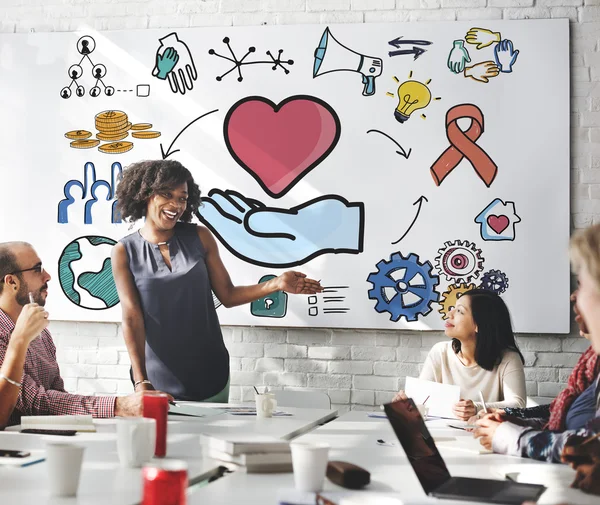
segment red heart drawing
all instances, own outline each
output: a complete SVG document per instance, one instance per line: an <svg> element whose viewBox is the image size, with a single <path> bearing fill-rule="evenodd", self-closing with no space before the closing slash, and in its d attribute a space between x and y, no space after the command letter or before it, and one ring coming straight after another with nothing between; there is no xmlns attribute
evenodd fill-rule
<svg viewBox="0 0 600 505"><path fill-rule="evenodd" d="M497 216L492 214L487 217L487 223L494 232L499 235L509 226L510 222L507 216L503 215Z"/></svg>
<svg viewBox="0 0 600 505"><path fill-rule="evenodd" d="M224 139L230 153L240 166L250 174L271 197L278 198L283 196L309 172L325 159L335 147L340 137L341 127L338 116L329 104L315 97L303 95L289 97L277 104L263 97L255 96L243 98L230 108L224 121Z"/></svg>

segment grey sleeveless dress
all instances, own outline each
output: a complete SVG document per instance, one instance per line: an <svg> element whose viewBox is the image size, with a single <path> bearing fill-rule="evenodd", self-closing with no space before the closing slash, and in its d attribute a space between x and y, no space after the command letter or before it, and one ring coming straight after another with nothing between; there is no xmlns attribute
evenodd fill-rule
<svg viewBox="0 0 600 505"><path fill-rule="evenodd" d="M121 239L127 253L129 265L140 297L146 332L145 356L148 378L156 389L167 392L177 399L199 401L212 397L224 389L229 381L229 354L224 344L219 322L212 296L209 278L205 261L205 251L194 224L176 223L174 236L168 241L172 270L170 271L161 255L158 245L148 242L137 231Z"/></svg>

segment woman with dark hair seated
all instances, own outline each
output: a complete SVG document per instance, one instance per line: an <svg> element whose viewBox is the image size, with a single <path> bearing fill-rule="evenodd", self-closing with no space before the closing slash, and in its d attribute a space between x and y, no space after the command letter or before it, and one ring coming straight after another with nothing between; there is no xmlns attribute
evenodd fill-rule
<svg viewBox="0 0 600 505"><path fill-rule="evenodd" d="M458 299L456 305L450 312L445 327L445 334L453 340L434 345L428 355L420 375L420 379L461 386L461 400L455 404L453 411L458 418L468 420L484 407L479 401L479 391L483 394L486 405L492 408L524 407L526 403L526 390L523 366L524 359L515 342L509 311L503 300L496 293L478 288L466 292ZM404 397L404 392L400 391L394 400Z"/></svg>

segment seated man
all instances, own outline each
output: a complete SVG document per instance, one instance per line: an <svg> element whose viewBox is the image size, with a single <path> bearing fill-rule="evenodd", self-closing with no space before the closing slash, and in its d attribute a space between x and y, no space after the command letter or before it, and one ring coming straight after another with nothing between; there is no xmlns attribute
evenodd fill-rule
<svg viewBox="0 0 600 505"><path fill-rule="evenodd" d="M50 334L46 328L48 315L43 309L48 293L48 282L51 277L44 269L41 261L31 245L21 242L0 243L0 366L7 357L7 351L12 340L30 342L24 363L22 376L18 376L14 368L12 378L3 372L0 381L8 383L11 387L20 389L14 410L8 421L8 425L18 424L22 415L90 414L94 417L103 418L118 416L142 416L142 392L122 397L103 396L99 397L71 394L65 391L56 357L56 349Z"/></svg>

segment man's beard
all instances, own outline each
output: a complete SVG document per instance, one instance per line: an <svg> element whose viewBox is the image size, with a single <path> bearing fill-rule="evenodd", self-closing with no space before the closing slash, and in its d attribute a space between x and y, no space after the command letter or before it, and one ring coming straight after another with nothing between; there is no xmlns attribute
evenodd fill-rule
<svg viewBox="0 0 600 505"><path fill-rule="evenodd" d="M42 297L41 292L42 289L46 289L47 285L42 286L40 289L34 291L30 290L29 286L25 283L21 283L21 286L16 296L16 300L19 305L23 306L30 303L29 297L29 293L31 292L35 303L41 306L45 306L45 299Z"/></svg>

